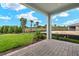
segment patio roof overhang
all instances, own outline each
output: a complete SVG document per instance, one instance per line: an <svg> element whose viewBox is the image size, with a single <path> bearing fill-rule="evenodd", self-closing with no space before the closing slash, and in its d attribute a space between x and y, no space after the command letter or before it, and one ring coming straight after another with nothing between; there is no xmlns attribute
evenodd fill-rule
<svg viewBox="0 0 79 59"><path fill-rule="evenodd" d="M47 39L51 39L51 33L52 35L51 30L51 15L54 15L58 13L63 12L67 10L72 9L78 7L79 7L79 3L20 3L25 6L33 9L37 11L43 12L44 14L48 16L47 21Z"/></svg>
<svg viewBox="0 0 79 59"><path fill-rule="evenodd" d="M27 7L29 7L33 9L38 11L38 10L46 14L56 14L64 11L78 7L79 7L79 3L20 3Z"/></svg>

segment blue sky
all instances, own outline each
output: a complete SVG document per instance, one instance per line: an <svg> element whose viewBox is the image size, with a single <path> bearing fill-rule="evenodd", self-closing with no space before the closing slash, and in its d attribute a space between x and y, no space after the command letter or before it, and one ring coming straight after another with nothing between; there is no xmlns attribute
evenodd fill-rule
<svg viewBox="0 0 79 59"><path fill-rule="evenodd" d="M61 26L66 25L64 26L70 25L75 23L79 23L79 8L73 8L75 9L68 10L58 14L53 16L52 19L53 19L52 24L63 25Z"/></svg>
<svg viewBox="0 0 79 59"><path fill-rule="evenodd" d="M0 4L0 26L5 25L10 25L11 26L18 25L19 27L20 23L19 18L22 17L28 18L27 19L27 21L26 26L30 26L30 20L34 20L34 24L37 20L38 21L40 25L45 25L46 23L46 16L39 12L33 10L22 5L18 4ZM21 6L22 6L22 7L21 8Z"/></svg>
<svg viewBox="0 0 79 59"><path fill-rule="evenodd" d="M24 17L28 19L27 20L26 26L30 26L30 20L33 20L35 24L36 20L37 21L41 24L39 25L45 25L47 23L46 20L46 16L43 14L39 12L33 10L29 8L19 4L7 4L3 3L5 4L0 4L0 26L5 25L13 26L16 25L20 26L20 22L19 19L20 17ZM79 22L79 8L74 8L76 9L73 9L60 13L53 16L52 17L52 26L53 24L62 25L68 25Z"/></svg>

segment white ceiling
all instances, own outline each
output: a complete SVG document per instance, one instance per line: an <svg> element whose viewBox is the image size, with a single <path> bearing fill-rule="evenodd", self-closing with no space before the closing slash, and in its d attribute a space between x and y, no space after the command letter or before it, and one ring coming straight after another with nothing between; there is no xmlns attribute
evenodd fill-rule
<svg viewBox="0 0 79 59"><path fill-rule="evenodd" d="M36 10L36 9L48 14L54 14L64 11L74 8L79 6L79 4L77 3L21 3L24 5Z"/></svg>

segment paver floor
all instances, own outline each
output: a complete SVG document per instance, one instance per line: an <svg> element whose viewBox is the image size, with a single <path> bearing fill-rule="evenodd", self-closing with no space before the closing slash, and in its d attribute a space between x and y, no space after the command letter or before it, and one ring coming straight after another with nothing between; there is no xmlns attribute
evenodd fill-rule
<svg viewBox="0 0 79 59"><path fill-rule="evenodd" d="M78 56L79 54L79 44L72 43L68 42L62 41L52 39L50 40L44 40L34 44L28 46L21 49L15 51L7 54L3 56Z"/></svg>

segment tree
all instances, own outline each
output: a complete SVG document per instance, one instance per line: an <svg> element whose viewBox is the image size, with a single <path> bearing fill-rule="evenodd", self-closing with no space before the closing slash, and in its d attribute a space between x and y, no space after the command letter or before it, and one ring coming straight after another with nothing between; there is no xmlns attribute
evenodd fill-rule
<svg viewBox="0 0 79 59"><path fill-rule="evenodd" d="M22 30L23 34L24 32L25 34L26 24L27 19L23 18L20 18Z"/></svg>
<svg viewBox="0 0 79 59"><path fill-rule="evenodd" d="M37 24L34 24L34 28L36 25Z"/></svg>
<svg viewBox="0 0 79 59"><path fill-rule="evenodd" d="M13 33L14 31L13 26L9 26L8 29L8 33Z"/></svg>
<svg viewBox="0 0 79 59"><path fill-rule="evenodd" d="M18 33L22 33L22 27L20 27L22 26L18 27Z"/></svg>
<svg viewBox="0 0 79 59"><path fill-rule="evenodd" d="M30 20L31 24L31 32L32 30L33 20Z"/></svg>
<svg viewBox="0 0 79 59"><path fill-rule="evenodd" d="M55 25L54 23L54 27L57 27L56 23Z"/></svg>
<svg viewBox="0 0 79 59"><path fill-rule="evenodd" d="M37 20L36 24L37 28L39 26L39 22Z"/></svg>
<svg viewBox="0 0 79 59"><path fill-rule="evenodd" d="M3 33L3 29L4 27L3 25L0 29L1 33Z"/></svg>
<svg viewBox="0 0 79 59"><path fill-rule="evenodd" d="M2 27L0 27L0 33L2 33L1 30Z"/></svg>
<svg viewBox="0 0 79 59"><path fill-rule="evenodd" d="M3 29L3 33L8 33L8 26L4 26Z"/></svg>
<svg viewBox="0 0 79 59"><path fill-rule="evenodd" d="M18 26L14 26L14 33L18 33Z"/></svg>
<svg viewBox="0 0 79 59"><path fill-rule="evenodd" d="M44 27L45 29L47 26L47 24L45 24Z"/></svg>

